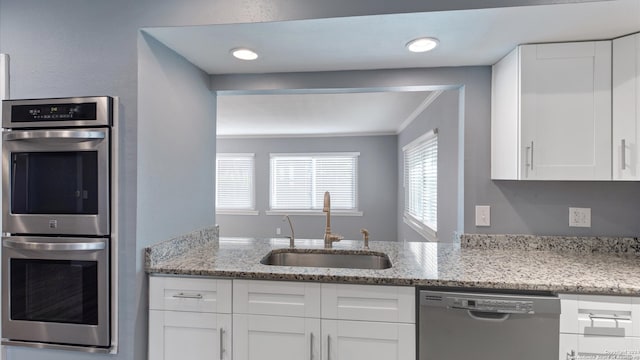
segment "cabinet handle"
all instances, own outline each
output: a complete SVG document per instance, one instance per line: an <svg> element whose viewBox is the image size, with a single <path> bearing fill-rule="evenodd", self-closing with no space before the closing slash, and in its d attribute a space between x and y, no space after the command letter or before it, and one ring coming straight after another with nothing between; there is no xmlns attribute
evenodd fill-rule
<svg viewBox="0 0 640 360"><path fill-rule="evenodd" d="M219 333L220 339L219 352L219 359L222 360L223 360L224 348L223 337L224 329L222 328L220 328Z"/></svg>
<svg viewBox="0 0 640 360"><path fill-rule="evenodd" d="M574 360L576 359L576 355L574 350L571 350L571 352L566 354L566 360Z"/></svg>
<svg viewBox="0 0 640 360"><path fill-rule="evenodd" d="M312 331L310 334L310 343L309 348L310 346L309 360L313 360L313 338L314 336Z"/></svg>
<svg viewBox="0 0 640 360"><path fill-rule="evenodd" d="M201 299L204 297L200 294L186 294L181 292L172 296L175 298L194 299Z"/></svg>
<svg viewBox="0 0 640 360"><path fill-rule="evenodd" d="M621 168L622 170L626 170L626 143L625 139L621 139Z"/></svg>
<svg viewBox="0 0 640 360"><path fill-rule="evenodd" d="M331 339L330 335L327 335L327 360L330 360L331 358Z"/></svg>
<svg viewBox="0 0 640 360"><path fill-rule="evenodd" d="M625 316L611 315L610 316L606 315L594 315L593 313L589 313L588 317L592 320L595 319L612 320L616 321L620 320L624 320L629 321L633 319L629 316Z"/></svg>
<svg viewBox="0 0 640 360"><path fill-rule="evenodd" d="M528 168L531 170L533 170L533 161L534 153L533 155L534 149L534 145L533 140L530 145L526 147L526 159L527 163L525 164L526 168Z"/></svg>

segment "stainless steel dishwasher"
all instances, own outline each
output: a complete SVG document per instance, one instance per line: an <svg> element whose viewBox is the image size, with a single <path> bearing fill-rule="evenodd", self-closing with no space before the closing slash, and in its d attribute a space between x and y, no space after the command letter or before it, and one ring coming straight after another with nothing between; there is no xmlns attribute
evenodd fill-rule
<svg viewBox="0 0 640 360"><path fill-rule="evenodd" d="M530 360L557 360L559 355L559 330L560 300L556 296L491 293L457 292L420 290L418 360L496 360L507 359Z"/></svg>

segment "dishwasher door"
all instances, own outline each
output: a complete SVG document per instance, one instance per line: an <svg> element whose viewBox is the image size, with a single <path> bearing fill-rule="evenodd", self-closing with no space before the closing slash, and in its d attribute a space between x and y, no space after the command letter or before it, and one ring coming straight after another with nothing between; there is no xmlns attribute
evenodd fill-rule
<svg viewBox="0 0 640 360"><path fill-rule="evenodd" d="M422 290L420 294L419 325L419 342L418 346L419 360L492 360L507 359L530 360L557 360L559 351L559 329L560 299L554 296L519 295L434 291Z"/></svg>

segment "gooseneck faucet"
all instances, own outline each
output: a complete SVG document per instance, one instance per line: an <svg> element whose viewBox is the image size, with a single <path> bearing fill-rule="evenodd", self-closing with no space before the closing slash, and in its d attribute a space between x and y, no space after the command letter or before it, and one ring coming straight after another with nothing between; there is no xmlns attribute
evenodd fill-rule
<svg viewBox="0 0 640 360"><path fill-rule="evenodd" d="M331 226L330 203L330 194L327 190L324 194L324 199L323 210L326 214L326 226L324 236L324 248L332 248L332 243L339 241L343 239L343 237L337 234L331 234Z"/></svg>
<svg viewBox="0 0 640 360"><path fill-rule="evenodd" d="M290 241L290 244L289 246L292 250L295 246L294 247L295 238L294 231L292 223L288 215L284 215L282 221L288 221L290 228L291 232L291 236L288 237Z"/></svg>

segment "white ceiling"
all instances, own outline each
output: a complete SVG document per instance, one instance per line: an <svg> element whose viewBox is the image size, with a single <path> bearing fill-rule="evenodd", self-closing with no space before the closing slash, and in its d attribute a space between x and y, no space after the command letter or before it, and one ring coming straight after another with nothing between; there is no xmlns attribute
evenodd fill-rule
<svg viewBox="0 0 640 360"><path fill-rule="evenodd" d="M617 0L565 4L371 16L278 22L144 29L153 36L209 74L290 72L482 65L491 65L519 44L548 42L610 39L640 30L640 0ZM325 134L357 132L376 133L389 132L392 126L374 115L384 114L396 122L414 111L427 94L366 93L326 96L312 95L243 95L219 98L218 132L228 134L290 134L298 125L305 125L305 131ZM440 46L431 52L418 54L409 53L404 46L409 40L421 36L430 36L440 39ZM250 47L260 54L259 60L250 62L237 60L230 56L229 50L236 47ZM390 114L391 109L398 109L398 113ZM354 99L341 101L342 97ZM325 125L318 129L319 122Z"/></svg>
<svg viewBox="0 0 640 360"><path fill-rule="evenodd" d="M326 136L347 135L395 134L403 125L412 120L416 109L423 108L430 99L431 92L370 92L366 93L321 94L283 94L224 96L218 96L217 131L218 136L258 135L281 136L320 135Z"/></svg>

